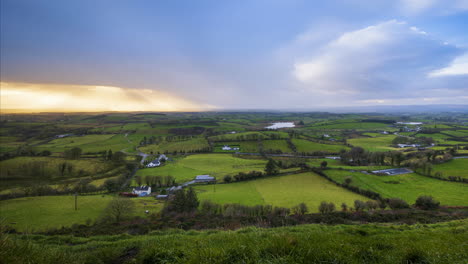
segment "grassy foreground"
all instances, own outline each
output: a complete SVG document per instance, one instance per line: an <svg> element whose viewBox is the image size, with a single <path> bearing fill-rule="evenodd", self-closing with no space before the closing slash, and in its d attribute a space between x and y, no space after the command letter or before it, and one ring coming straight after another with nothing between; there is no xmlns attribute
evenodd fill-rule
<svg viewBox="0 0 468 264"><path fill-rule="evenodd" d="M179 230L155 231L147 235L138 236L124 235L84 237L31 235L3 235L0 240L0 258L7 263L393 263L465 263L468 256L466 245L468 224L467 220L427 225L377 225L373 224L328 226L324 225L307 225L266 229L250 227L232 231L183 231Z"/></svg>

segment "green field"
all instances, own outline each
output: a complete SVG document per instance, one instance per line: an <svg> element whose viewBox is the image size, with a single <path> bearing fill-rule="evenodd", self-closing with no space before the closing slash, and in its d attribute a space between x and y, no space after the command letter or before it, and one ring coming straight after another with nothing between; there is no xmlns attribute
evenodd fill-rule
<svg viewBox="0 0 468 264"><path fill-rule="evenodd" d="M39 151L46 150L53 152L62 152L68 149L75 147L81 148L84 153L89 152L97 152L111 150L114 152L122 150L131 150L134 146L128 142L124 135L104 134L106 135L96 135L74 136L57 139L55 139L45 144L40 145L34 148Z"/></svg>
<svg viewBox="0 0 468 264"><path fill-rule="evenodd" d="M352 145L357 147L361 147L365 149L366 150L374 152L381 151L386 151L399 150L396 148L394 148L389 145L391 145L393 140L396 136L394 135L381 135L383 136L364 138L358 138L348 139L347 142Z"/></svg>
<svg viewBox="0 0 468 264"><path fill-rule="evenodd" d="M232 175L241 172L247 172L255 170L258 171L264 171L266 160L247 159L237 158L229 154L198 154L196 155L190 155L184 158L174 160L173 162L168 162L163 166L155 168L149 168L138 170L137 175L165 176L167 175L175 177L178 183L182 183L194 179L196 175L208 174L215 177L220 181L226 175Z"/></svg>
<svg viewBox="0 0 468 264"><path fill-rule="evenodd" d="M285 141L287 140L263 140L262 143L263 147L263 151L268 152L274 152L281 151L281 153L291 153L292 151L289 147L287 142Z"/></svg>
<svg viewBox="0 0 468 264"><path fill-rule="evenodd" d="M74 196L68 195L66 196L51 196L29 197L0 201L0 222L7 224L21 231L42 231L49 228L59 228L63 226L70 226L74 224L84 224L88 219L94 222L102 214L103 210L114 197L109 195L78 196L77 202L78 210L74 211ZM143 197L141 198L132 198L135 206L134 216L145 216L145 210L149 210L152 213L160 211L163 206L162 202L154 199L153 197Z"/></svg>
<svg viewBox="0 0 468 264"><path fill-rule="evenodd" d="M458 176L464 178L468 178L468 159L453 159L449 161L441 164L433 165L433 174L439 172L441 173L443 177L447 178L449 176Z"/></svg>
<svg viewBox="0 0 468 264"><path fill-rule="evenodd" d="M350 148L348 147L343 145L333 144L323 144L306 140L302 139L292 139L292 143L296 146L297 150L299 153L304 152L308 153L315 152L321 152L338 153L343 149L347 150Z"/></svg>
<svg viewBox="0 0 468 264"><path fill-rule="evenodd" d="M164 153L168 152L171 153L175 151L179 152L183 151L188 152L196 151L205 149L209 147L208 142L203 138L193 138L188 140L183 141L179 141L169 142L165 141L159 144L155 145L149 145L139 148L141 152L150 153Z"/></svg>
<svg viewBox="0 0 468 264"><path fill-rule="evenodd" d="M44 157L19 157L6 160L0 162L0 179L2 183L1 189L40 183L49 183L72 178L93 176L97 176L112 170L113 168L112 164L95 159L66 160L62 158ZM62 173L59 166L65 164L67 165L66 169Z"/></svg>
<svg viewBox="0 0 468 264"><path fill-rule="evenodd" d="M258 148L259 142L257 141L240 141L236 142L217 142L215 143L214 152L237 152L235 151L223 151L222 148L225 144L226 145L233 147L240 147L239 152L250 153L258 153Z"/></svg>
<svg viewBox="0 0 468 264"><path fill-rule="evenodd" d="M196 189L199 193L199 200L210 200L216 203L237 203L249 205L269 204L275 206L287 207L290 208L302 202L306 203L311 211L316 212L321 201L333 202L338 207L344 202L351 206L356 199L365 200L369 200L366 197L356 194L338 186L313 173L302 173L284 176L272 177L250 181L236 183L202 186L197 186Z"/></svg>
<svg viewBox="0 0 468 264"><path fill-rule="evenodd" d="M457 130L455 131L443 131L444 134L448 134L456 137L468 137L468 130Z"/></svg>
<svg viewBox="0 0 468 264"><path fill-rule="evenodd" d="M390 129L388 124L383 123L365 122L333 122L335 123L323 124L315 125L311 126L311 128L316 129L348 129L346 130L352 129L361 130L366 129L364 130L375 129Z"/></svg>
<svg viewBox="0 0 468 264"><path fill-rule="evenodd" d="M43 230L49 228L59 228L62 226L69 226L76 223L83 224L89 219L93 220L97 219L112 197L108 196L93 195L95 196L82 196L78 197L78 206L79 210L74 210L74 196L51 196L31 197L21 198L3 201L0 201L0 207L1 217L5 219L4 221L13 227L23 230Z"/></svg>
<svg viewBox="0 0 468 264"><path fill-rule="evenodd" d="M352 180L351 185L379 193L386 198L400 198L405 200L412 205L419 195L430 195L440 201L442 205L461 206L468 206L468 186L465 184L444 181L419 175L414 173L391 176L384 176L370 175L358 172L351 172L343 170L327 170L326 174L336 181L342 183L349 176Z"/></svg>

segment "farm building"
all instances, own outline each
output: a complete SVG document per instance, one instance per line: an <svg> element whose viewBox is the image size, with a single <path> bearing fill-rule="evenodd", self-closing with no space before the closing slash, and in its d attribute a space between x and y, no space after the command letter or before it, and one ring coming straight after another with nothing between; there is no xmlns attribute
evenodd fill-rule
<svg viewBox="0 0 468 264"><path fill-rule="evenodd" d="M159 160L155 160L151 162L145 167L150 168L151 168L160 166L160 162Z"/></svg>
<svg viewBox="0 0 468 264"><path fill-rule="evenodd" d="M228 145L224 145L222 148L222 150L239 150L239 147L231 147Z"/></svg>
<svg viewBox="0 0 468 264"><path fill-rule="evenodd" d="M168 160L167 156L163 154L161 154L158 158L150 162L146 167L148 168L159 167L161 164L162 159L164 161Z"/></svg>
<svg viewBox="0 0 468 264"><path fill-rule="evenodd" d="M211 176L207 175L198 175L197 177L196 175L195 182L198 183L207 182L211 182L215 181L215 178Z"/></svg>
<svg viewBox="0 0 468 264"><path fill-rule="evenodd" d="M167 199L168 197L168 195L158 195L157 194L156 199Z"/></svg>
<svg viewBox="0 0 468 264"><path fill-rule="evenodd" d="M414 172L412 170L405 168L396 168L394 169L390 169L380 170L372 171L373 174L390 175L397 175L410 173Z"/></svg>
<svg viewBox="0 0 468 264"><path fill-rule="evenodd" d="M147 196L151 194L151 187L149 186L139 186L141 187L137 187L133 189L132 193L136 194L141 197L142 196Z"/></svg>

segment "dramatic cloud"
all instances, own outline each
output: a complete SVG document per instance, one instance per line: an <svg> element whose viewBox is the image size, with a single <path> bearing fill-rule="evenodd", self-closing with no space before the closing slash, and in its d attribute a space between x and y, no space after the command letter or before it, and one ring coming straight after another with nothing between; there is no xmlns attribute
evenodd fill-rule
<svg viewBox="0 0 468 264"><path fill-rule="evenodd" d="M46 84L20 83L12 83L0 82L1 107L2 111L6 110L53 111L172 111L195 110L202 110L211 109L212 107L208 105L201 105L170 94L158 91L145 89L132 89L117 87L101 86L68 85Z"/></svg>
<svg viewBox="0 0 468 264"><path fill-rule="evenodd" d="M346 33L316 49L310 58L297 61L294 65L293 75L301 84L302 89L307 90L319 95L334 95L342 98L359 100L363 102L374 103L386 102L385 99L414 96L420 96L423 91L426 97L431 97L431 93L436 94L438 89L452 89L456 93L467 89L459 84L448 86L449 82L441 83L428 76L447 75L451 73L459 73L466 69L466 64L456 64L449 66L456 57L460 55L463 51L455 46L435 39L427 33L404 22L393 20Z"/></svg>

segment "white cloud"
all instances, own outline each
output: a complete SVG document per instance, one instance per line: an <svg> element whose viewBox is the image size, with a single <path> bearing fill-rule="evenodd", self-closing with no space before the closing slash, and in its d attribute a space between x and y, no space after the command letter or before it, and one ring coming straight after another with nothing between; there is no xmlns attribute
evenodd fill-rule
<svg viewBox="0 0 468 264"><path fill-rule="evenodd" d="M433 71L428 74L429 77L442 77L449 76L464 75L468 75L468 54L466 54L466 55L458 57L447 67Z"/></svg>
<svg viewBox="0 0 468 264"><path fill-rule="evenodd" d="M315 47L308 58L299 59L294 63L293 76L299 83L301 89L318 94L334 94L348 102L352 99L359 100L381 100L409 96L419 96L422 91L427 93L441 85L445 88L447 83L431 82L428 78L429 73L447 66L461 51L456 47L435 39L429 34L404 22L393 20L345 33L320 47ZM454 85L454 89L460 88L460 85Z"/></svg>

